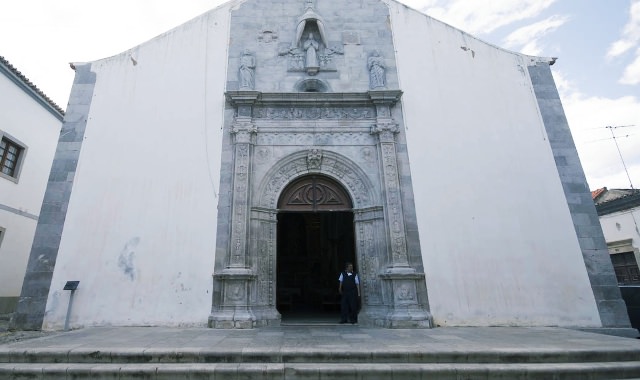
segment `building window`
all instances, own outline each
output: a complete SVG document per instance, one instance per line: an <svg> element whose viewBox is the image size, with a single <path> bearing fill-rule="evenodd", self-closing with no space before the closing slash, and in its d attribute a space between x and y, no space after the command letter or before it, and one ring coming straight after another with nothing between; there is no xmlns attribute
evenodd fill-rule
<svg viewBox="0 0 640 380"><path fill-rule="evenodd" d="M18 141L0 133L1 138L0 143L0 176L16 181L19 175L22 162L24 157L25 149Z"/></svg>
<svg viewBox="0 0 640 380"><path fill-rule="evenodd" d="M640 284L640 271L635 257L634 252L625 252L621 253L616 253L610 255L617 279L619 285L625 285Z"/></svg>

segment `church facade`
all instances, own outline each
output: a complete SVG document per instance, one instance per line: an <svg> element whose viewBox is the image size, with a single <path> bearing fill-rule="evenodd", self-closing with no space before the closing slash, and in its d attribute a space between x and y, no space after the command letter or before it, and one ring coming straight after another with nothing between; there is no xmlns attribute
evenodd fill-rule
<svg viewBox="0 0 640 380"><path fill-rule="evenodd" d="M499 49L392 0L282 0L276 1L240 0L230 2L152 40L116 56L93 62L74 64L76 77L43 207L56 210L58 216L39 224L14 324L26 328L59 329L67 322L73 327L109 325L209 326L215 328L250 328L278 324L301 315L333 318L338 307L338 275L347 261L354 263L362 282L361 325L395 328L504 325L627 328L629 324L595 211L550 70L553 59L527 56ZM72 300L64 285L71 280L80 282Z"/></svg>

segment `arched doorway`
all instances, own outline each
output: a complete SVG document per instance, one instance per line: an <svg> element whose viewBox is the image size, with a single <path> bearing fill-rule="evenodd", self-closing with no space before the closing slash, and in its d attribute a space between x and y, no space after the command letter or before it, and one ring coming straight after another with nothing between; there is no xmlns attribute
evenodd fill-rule
<svg viewBox="0 0 640 380"><path fill-rule="evenodd" d="M342 185L328 177L320 175L310 175L296 179L285 188L280 197L278 203L276 304L284 323L292 321L313 322L337 322L339 317L338 275L347 261L355 263L354 224L351 198Z"/></svg>

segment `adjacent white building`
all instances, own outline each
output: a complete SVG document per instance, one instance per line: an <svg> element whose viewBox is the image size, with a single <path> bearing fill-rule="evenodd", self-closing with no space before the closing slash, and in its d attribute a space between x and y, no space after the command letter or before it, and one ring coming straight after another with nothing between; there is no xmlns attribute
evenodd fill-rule
<svg viewBox="0 0 640 380"><path fill-rule="evenodd" d="M0 314L10 313L14 311L20 294L37 223L41 210L42 202L55 152L64 112L4 58L0 56L0 235Z"/></svg>
<svg viewBox="0 0 640 380"><path fill-rule="evenodd" d="M610 255L616 274L617 280L620 285L640 285L640 270L638 266L640 262L640 232L638 225L640 218L640 191L635 189L609 189L605 187L592 192L593 197Z"/></svg>
<svg viewBox="0 0 640 380"><path fill-rule="evenodd" d="M493 326L554 326L626 329L629 324L593 204L550 69L556 59L523 55L495 47L393 0L234 0L121 54L93 62L75 63L76 76L44 203L56 211L39 222L15 322L16 327L58 329L64 325L71 292L63 289L69 280L80 281L69 320L72 327L111 325L206 325L217 328L248 328L280 323L302 311L333 318L338 275L345 261L353 261L364 286L359 323L379 327Z"/></svg>

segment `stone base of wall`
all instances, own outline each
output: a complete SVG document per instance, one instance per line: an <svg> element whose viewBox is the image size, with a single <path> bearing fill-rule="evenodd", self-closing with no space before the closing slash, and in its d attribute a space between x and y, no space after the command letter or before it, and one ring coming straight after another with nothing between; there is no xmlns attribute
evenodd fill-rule
<svg viewBox="0 0 640 380"><path fill-rule="evenodd" d="M10 314L14 312L16 308L18 300L18 297L0 297L0 314Z"/></svg>

